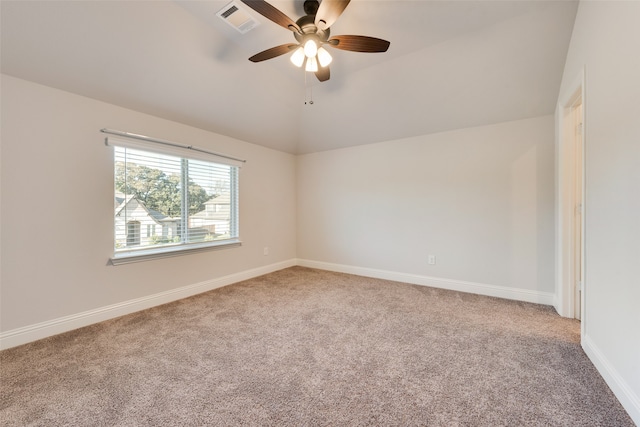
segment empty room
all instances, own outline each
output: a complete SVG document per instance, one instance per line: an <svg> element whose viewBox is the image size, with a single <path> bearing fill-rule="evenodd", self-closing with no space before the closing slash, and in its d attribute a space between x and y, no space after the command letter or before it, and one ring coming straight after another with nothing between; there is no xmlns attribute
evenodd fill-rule
<svg viewBox="0 0 640 427"><path fill-rule="evenodd" d="M0 0L0 424L7 426L116 426L229 425L640 426L640 1L558 0L129 0Z"/></svg>

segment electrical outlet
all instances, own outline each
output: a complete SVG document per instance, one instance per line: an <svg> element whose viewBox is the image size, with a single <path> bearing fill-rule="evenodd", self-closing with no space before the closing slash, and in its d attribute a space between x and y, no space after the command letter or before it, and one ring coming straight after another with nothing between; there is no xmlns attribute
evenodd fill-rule
<svg viewBox="0 0 640 427"><path fill-rule="evenodd" d="M436 256L434 255L428 255L428 264L431 265L435 265L436 263Z"/></svg>
<svg viewBox="0 0 640 427"><path fill-rule="evenodd" d="M270 255L269 254L269 247L264 247L263 251L263 255L266 256Z"/></svg>

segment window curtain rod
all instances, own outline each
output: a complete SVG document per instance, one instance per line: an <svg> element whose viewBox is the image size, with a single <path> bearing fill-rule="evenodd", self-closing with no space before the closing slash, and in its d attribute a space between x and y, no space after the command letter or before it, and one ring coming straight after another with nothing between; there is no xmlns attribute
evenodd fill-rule
<svg viewBox="0 0 640 427"><path fill-rule="evenodd" d="M158 139L143 135L137 134L121 131L104 128L100 130L103 133L130 138L156 143L169 146L182 148L216 156L244 163L246 162L246 160L233 157L214 152L204 150L190 145L186 145L180 144L165 140Z"/></svg>

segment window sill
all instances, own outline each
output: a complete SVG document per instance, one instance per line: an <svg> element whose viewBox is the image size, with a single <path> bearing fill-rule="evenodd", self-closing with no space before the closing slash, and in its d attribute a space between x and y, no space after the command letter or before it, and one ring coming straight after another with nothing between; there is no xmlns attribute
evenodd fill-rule
<svg viewBox="0 0 640 427"><path fill-rule="evenodd" d="M115 254L110 260L110 264L115 266L119 265L158 259L178 256L211 250L226 249L241 246L242 242L237 238L218 242L210 242L203 244L193 244L181 246L177 246L154 249L145 249L137 250Z"/></svg>

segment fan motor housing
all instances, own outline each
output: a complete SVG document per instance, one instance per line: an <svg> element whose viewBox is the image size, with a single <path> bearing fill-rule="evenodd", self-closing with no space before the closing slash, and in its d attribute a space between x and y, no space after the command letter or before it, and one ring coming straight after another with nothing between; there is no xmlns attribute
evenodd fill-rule
<svg viewBox="0 0 640 427"><path fill-rule="evenodd" d="M301 43L309 37L305 36L316 34L321 42L326 42L330 35L330 29L320 30L315 24L315 14L309 14L302 17L296 21L296 23L303 33L301 34L294 32L294 35L297 41Z"/></svg>

